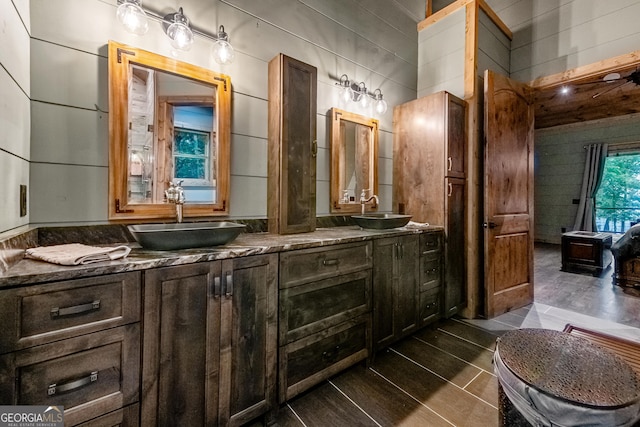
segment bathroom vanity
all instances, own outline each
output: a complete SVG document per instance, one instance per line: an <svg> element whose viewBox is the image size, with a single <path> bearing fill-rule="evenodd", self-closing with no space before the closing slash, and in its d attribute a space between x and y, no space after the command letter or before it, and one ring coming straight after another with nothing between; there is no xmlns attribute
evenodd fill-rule
<svg viewBox="0 0 640 427"><path fill-rule="evenodd" d="M0 309L5 327L0 331L0 392L6 404L64 405L67 425L196 425L242 425L275 409L280 404L350 366L371 357L375 351L440 317L442 273L442 228L374 230L345 225L292 236L247 232L226 246L170 251L149 251L128 242L134 249L124 260L68 268L24 258L0 276Z"/></svg>

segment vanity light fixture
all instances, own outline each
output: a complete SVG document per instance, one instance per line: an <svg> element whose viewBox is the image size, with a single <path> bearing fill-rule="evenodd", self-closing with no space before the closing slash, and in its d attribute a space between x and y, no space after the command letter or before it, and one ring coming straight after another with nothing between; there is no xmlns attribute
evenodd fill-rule
<svg viewBox="0 0 640 427"><path fill-rule="evenodd" d="M117 17L128 32L139 35L144 35L148 30L148 19L141 5L141 0L121 0L117 9Z"/></svg>
<svg viewBox="0 0 640 427"><path fill-rule="evenodd" d="M376 113L380 115L384 114L388 108L387 102L383 99L383 95L380 89L376 89L373 93L369 93L365 83L361 82L357 84L351 82L346 74L343 74L335 84L338 88L340 100L345 104L352 102L358 104L359 108L367 109L371 104L372 99L373 101L373 106Z"/></svg>
<svg viewBox="0 0 640 427"><path fill-rule="evenodd" d="M182 7L180 7L178 12L166 15L164 19L165 32L171 41L171 45L177 50L188 51L193 43L194 39L193 33L190 27L188 18L184 15ZM171 25L166 26L166 22L171 22Z"/></svg>
<svg viewBox="0 0 640 427"><path fill-rule="evenodd" d="M117 0L118 5L117 12L117 17L128 32L139 35L145 34L148 30L148 18L161 23L165 32L170 39L172 47L177 51L185 51L189 50L194 40L194 34L213 41L212 54L216 62L220 64L228 64L232 62L235 52L229 41L229 35L224 31L224 26L220 25L218 31L215 35L203 32L192 28L181 6L177 12L161 16L149 11L145 11L140 0Z"/></svg>

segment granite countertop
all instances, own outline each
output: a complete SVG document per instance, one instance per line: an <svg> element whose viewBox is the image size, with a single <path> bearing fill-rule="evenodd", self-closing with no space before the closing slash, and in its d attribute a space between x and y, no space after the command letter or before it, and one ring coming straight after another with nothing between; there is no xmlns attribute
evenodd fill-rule
<svg viewBox="0 0 640 427"><path fill-rule="evenodd" d="M128 257L124 259L78 266L65 266L24 258L12 265L0 275L0 289L17 286L124 272L137 271L160 267L180 265L216 260L310 248L346 243L364 241L382 237L389 237L423 232L443 230L440 226L431 226L420 228L401 228L386 230L368 230L355 226L343 226L342 227L318 228L315 232L286 235L280 235L263 232L253 233L242 233L231 243L221 246L171 251L155 251L144 249L138 243L127 242L119 243L128 245L132 250ZM119 246L111 242L108 246Z"/></svg>

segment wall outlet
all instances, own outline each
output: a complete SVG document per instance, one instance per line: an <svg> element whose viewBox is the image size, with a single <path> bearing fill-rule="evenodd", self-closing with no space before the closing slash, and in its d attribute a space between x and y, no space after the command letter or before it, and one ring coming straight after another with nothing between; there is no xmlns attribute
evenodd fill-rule
<svg viewBox="0 0 640 427"><path fill-rule="evenodd" d="M27 215L27 186L25 185L20 185L20 199L19 203L20 209L20 217L23 217Z"/></svg>

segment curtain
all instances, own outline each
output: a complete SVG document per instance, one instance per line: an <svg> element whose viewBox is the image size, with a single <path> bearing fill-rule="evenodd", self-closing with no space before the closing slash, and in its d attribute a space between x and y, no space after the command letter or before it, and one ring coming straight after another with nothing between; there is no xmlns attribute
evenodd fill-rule
<svg viewBox="0 0 640 427"><path fill-rule="evenodd" d="M595 208L595 197L601 182L605 161L607 156L608 148L608 144L592 144L585 147L587 151L586 159L579 205L573 230L597 231Z"/></svg>

